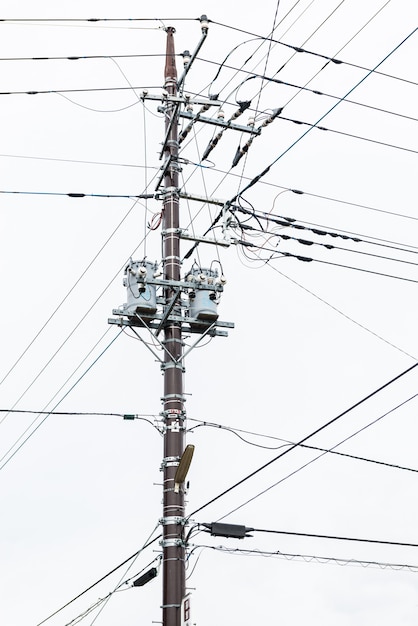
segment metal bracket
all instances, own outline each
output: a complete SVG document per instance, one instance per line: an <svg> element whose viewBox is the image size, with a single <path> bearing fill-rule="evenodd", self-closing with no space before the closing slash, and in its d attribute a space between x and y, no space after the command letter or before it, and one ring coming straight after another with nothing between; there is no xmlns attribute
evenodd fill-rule
<svg viewBox="0 0 418 626"><path fill-rule="evenodd" d="M160 543L158 544L162 546L162 548L171 547L184 547L185 545L182 539L164 539L159 542Z"/></svg>
<svg viewBox="0 0 418 626"><path fill-rule="evenodd" d="M177 516L170 516L172 517L159 518L159 523L164 526L171 525L185 525L186 523L186 518Z"/></svg>

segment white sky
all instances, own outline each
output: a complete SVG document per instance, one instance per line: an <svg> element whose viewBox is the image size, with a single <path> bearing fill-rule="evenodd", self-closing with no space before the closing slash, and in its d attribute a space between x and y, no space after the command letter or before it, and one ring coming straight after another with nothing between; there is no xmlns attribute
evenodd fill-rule
<svg viewBox="0 0 418 626"><path fill-rule="evenodd" d="M323 227L329 231L345 231L386 246L314 235L311 231L290 229L278 232L356 251L347 252L280 240L279 250L332 263L366 269L369 273L318 262L304 263L290 257L252 263L234 246L218 251L228 281L219 306L220 319L236 323L233 331L192 352L186 363L187 412L190 429L202 420L297 442L413 364L418 353L416 328L417 258L416 159L417 146L417 32L378 68L392 78L372 73L348 98L365 106L342 102L318 125L373 141L314 129L278 159L309 128L279 118L263 130L239 166L229 171L241 135L229 130L209 157L211 168L194 167L213 134L213 127L198 125L182 148L184 188L188 193L228 200L276 159L269 173L243 195L243 206ZM0 194L2 311L0 380L7 373L80 278L60 308L0 386L0 408L78 412L160 414L162 379L158 364L144 345L127 335L120 336L76 386L68 391L119 332L106 324L114 309L126 300L121 271L130 255L160 261L160 230L150 233L145 224L162 208L156 199L134 205L133 198L68 198L67 193L134 195L154 190L165 124L155 102L140 103L134 90L1 95L1 181ZM6 626L35 626L139 549L154 531L161 516L161 435L147 423L108 416L49 416L42 425L36 414L12 413L0 424L1 566L0 622ZM418 616L417 572L230 554L196 547L189 561L193 622L200 626L261 623L323 626L416 625ZM328 454L289 478L318 453L298 448L195 516L195 522L225 521L263 529L418 543L417 473ZM206 95L220 62L240 43L226 64L304 87L343 98L368 72L348 64L372 69L416 28L418 11L413 0L299 0L280 0L274 39L346 62L337 66L307 53L292 55L290 49L214 23L186 82L186 92ZM160 95L163 81L164 56L111 59L120 55L164 55L166 37L159 20L146 22L0 23L1 92L142 87ZM218 1L181 6L163 1L156 4L78 0L64 7L50 1L2 1L0 18L158 18L176 27L176 53L195 49L202 33L197 18L205 12L212 21L266 37L273 27L276 1L237 7ZM248 445L229 431L200 427L187 436L196 449L189 476L188 513L196 509L281 452ZM256 533L242 542L196 534L192 544L418 566L418 549ZM246 75L224 68L210 92L220 91L227 119L235 109L234 100L250 99L260 113L284 106L281 116L314 125L338 100L283 85L252 80L235 91ZM416 469L416 398L338 448L341 452ZM329 449L416 394L418 373L416 369L308 442ZM95 611L81 622L100 626L146 624L161 621L161 576L144 587L115 593L99 615ZM128 573L124 567L46 623L52 626L65 626L159 555L158 541L140 555ZM182 227L192 222L198 235L207 228L218 209L182 200ZM202 246L191 260L206 266L219 256L212 246ZM6 58L104 55L101 59L23 61ZM282 442L243 434L250 442L273 447ZM281 480L278 485L231 514L233 510ZM17 445L40 426L17 453Z"/></svg>

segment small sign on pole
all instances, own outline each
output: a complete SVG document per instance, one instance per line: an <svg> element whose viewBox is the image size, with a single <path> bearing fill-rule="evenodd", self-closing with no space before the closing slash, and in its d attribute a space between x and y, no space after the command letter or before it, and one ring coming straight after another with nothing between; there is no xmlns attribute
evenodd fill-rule
<svg viewBox="0 0 418 626"><path fill-rule="evenodd" d="M181 605L181 626L192 626L191 617L191 615L190 594L187 594L183 599Z"/></svg>

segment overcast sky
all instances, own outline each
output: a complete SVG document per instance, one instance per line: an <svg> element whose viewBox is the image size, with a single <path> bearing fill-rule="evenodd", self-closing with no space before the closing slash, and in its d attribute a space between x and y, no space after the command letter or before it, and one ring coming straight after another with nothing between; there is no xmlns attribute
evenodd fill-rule
<svg viewBox="0 0 418 626"><path fill-rule="evenodd" d="M162 203L156 199L136 201L135 196L156 191L165 123L156 100L141 100L142 91L161 96L167 26L174 26L179 75L182 70L182 51L195 49L201 37L199 16L208 14L209 34L185 82L185 93L206 98L217 93L228 120L240 101L251 101L250 107L236 122L246 126L251 116L258 127L278 107L283 112L262 130L238 165L232 168L233 157L249 136L229 129L205 162L201 158L216 129L198 122L181 147L183 192L224 202L238 195L242 210L235 217L248 229L229 233L252 245L221 248L201 244L182 269L220 261L227 281L218 309L220 320L235 323L234 330L192 351L186 360L187 442L195 445L186 510L189 514L287 449L286 443L299 441L402 373L401 377L308 441L314 447L337 450L346 456L297 448L192 517L194 522L226 521L266 530L418 544L416 425L418 369L403 373L417 362L418 219L416 193L418 139L417 8L414 0L267 0L251 7L220 2L179 4L77 0L70 4L3 0L0 13L1 131L0 236L2 303L0 382L1 623L7 626L36 626L129 557L160 533L162 437L158 430L163 382L157 358L134 335L107 324L113 309L127 301L122 271L130 257L161 262L161 228L155 228ZM191 535L187 586L192 595L192 622L198 626L258 623L323 626L416 625L418 616L418 547L255 532L245 540L213 538L202 532ZM160 623L161 575L139 590L123 582L160 562L158 540L45 624L67 626L98 604L80 623L104 626ZM181 200L181 226L201 236L218 213L217 205ZM123 421L122 414L136 414L144 419ZM244 190L263 171L260 181Z"/></svg>

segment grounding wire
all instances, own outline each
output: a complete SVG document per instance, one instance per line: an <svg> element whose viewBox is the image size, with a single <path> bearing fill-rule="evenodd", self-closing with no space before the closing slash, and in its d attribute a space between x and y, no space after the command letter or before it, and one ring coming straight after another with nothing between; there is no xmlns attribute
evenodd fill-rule
<svg viewBox="0 0 418 626"><path fill-rule="evenodd" d="M303 444L317 434L321 432L361 405L411 372L418 366L418 362L415 363L361 399L327 422L304 437L295 444L255 470L202 505L192 512L188 517L189 518L224 496L248 480L274 463L278 460L292 451L302 444Z"/></svg>

